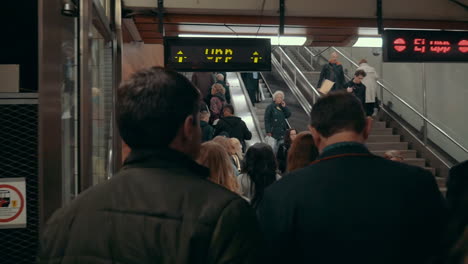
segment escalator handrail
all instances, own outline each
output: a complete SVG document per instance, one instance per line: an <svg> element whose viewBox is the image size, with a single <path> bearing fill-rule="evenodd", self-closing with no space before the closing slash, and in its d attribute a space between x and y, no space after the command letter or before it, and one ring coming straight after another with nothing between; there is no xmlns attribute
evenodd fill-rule
<svg viewBox="0 0 468 264"><path fill-rule="evenodd" d="M308 87L309 86L316 95L320 97L321 95L318 91L309 81L296 65L294 63L291 59L286 53L282 47L278 47L278 49L281 53L281 56L285 58L286 58L287 61L290 62L294 69L303 79L306 83Z"/></svg>
<svg viewBox="0 0 468 264"><path fill-rule="evenodd" d="M384 89L390 94L396 98L399 101L406 106L421 118L436 129L439 132L461 149L466 153L468 153L468 149L463 146L463 145L453 138L446 132L429 119L417 110L407 102L384 85L381 81L377 81L377 84ZM335 47L331 48L338 53L349 62L353 64L354 66L359 67L359 65L346 55Z"/></svg>

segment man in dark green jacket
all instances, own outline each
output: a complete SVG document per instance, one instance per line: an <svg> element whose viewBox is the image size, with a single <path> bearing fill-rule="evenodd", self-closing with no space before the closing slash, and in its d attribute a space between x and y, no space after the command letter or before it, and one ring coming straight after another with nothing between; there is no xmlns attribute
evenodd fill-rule
<svg viewBox="0 0 468 264"><path fill-rule="evenodd" d="M288 128L287 121L285 120L291 116L291 112L287 106L284 100L284 92L278 91L273 94L273 99L274 99L273 103L268 106L265 111L265 128L267 136L271 136L277 140L282 140L284 136L285 132Z"/></svg>
<svg viewBox="0 0 468 264"><path fill-rule="evenodd" d="M255 214L244 199L207 179L210 171L193 161L199 154L201 134L198 117L199 107L199 92L187 79L178 73L154 67L136 73L118 89L118 123L121 136L132 150L121 171L108 181L93 187L79 195L71 204L57 211L49 220L43 231L39 256L39 263L215 263L258 263L257 256L260 235Z"/></svg>

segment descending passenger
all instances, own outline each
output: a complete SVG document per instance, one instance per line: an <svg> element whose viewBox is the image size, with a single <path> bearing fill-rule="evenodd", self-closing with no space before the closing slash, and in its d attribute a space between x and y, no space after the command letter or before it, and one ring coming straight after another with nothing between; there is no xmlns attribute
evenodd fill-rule
<svg viewBox="0 0 468 264"><path fill-rule="evenodd" d="M390 161L371 154L364 144L370 132L372 119L366 117L359 100L354 96L344 93L334 93L319 99L312 108L310 129L316 145L321 152L319 159L306 168L292 172L267 189L257 211L268 248L268 258L265 263L324 263L331 264L354 263L366 264L425 263L440 249L440 237L446 221L446 209L444 200L431 173L423 168Z"/></svg>
<svg viewBox="0 0 468 264"><path fill-rule="evenodd" d="M284 93L281 91L276 91L273 95L273 102L266 108L264 118L265 116L265 129L268 136L273 137L277 141L276 146L275 152L277 151L277 147L282 143L284 136L285 132L288 128L286 119L291 116L291 112L287 106L284 100Z"/></svg>
<svg viewBox="0 0 468 264"><path fill-rule="evenodd" d="M85 191L69 204L55 213L43 228L38 263L233 263L257 263L259 236L255 214L246 201L230 191L207 180L210 175L208 170L194 161L199 154L201 134L198 117L199 111L199 91L181 74L156 67L136 72L118 89L117 112L118 128L123 139L131 148L132 152L125 162L123 169L109 180Z"/></svg>
<svg viewBox="0 0 468 264"><path fill-rule="evenodd" d="M362 70L357 70L354 75L354 77L351 81L347 82L344 86L349 94L350 93L351 93L357 97L361 103L364 109L365 109L366 103L365 105L366 95L366 87L362 82L362 80L366 77L366 73Z"/></svg>
<svg viewBox="0 0 468 264"><path fill-rule="evenodd" d="M315 145L313 137L311 133L307 131L305 131L298 134L295 140L293 141L287 157L287 171L290 172L294 171L298 169L303 168L311 164L315 160L317 159L319 153L317 148Z"/></svg>
<svg viewBox="0 0 468 264"><path fill-rule="evenodd" d="M399 162L403 162L404 160L404 158L401 152L397 150L389 150L384 153L384 158L390 160Z"/></svg>
<svg viewBox="0 0 468 264"><path fill-rule="evenodd" d="M220 135L222 132L226 132L229 137L237 138L241 142L242 146L242 150L245 151L245 147L246 145L245 140L249 140L252 138L252 134L245 123L241 118L234 115L234 110L233 106L228 104L224 106L223 111L223 117L220 118L215 127L215 135Z"/></svg>
<svg viewBox="0 0 468 264"><path fill-rule="evenodd" d="M200 114L200 124L202 132L202 142L205 142L211 140L214 136L214 128L209 124L210 114L208 111L201 111Z"/></svg>
<svg viewBox="0 0 468 264"><path fill-rule="evenodd" d="M318 88L322 87L322 84L326 79L330 81L334 82L334 84L331 90L332 91L334 91L342 89L345 82L343 66L341 64L338 60L338 54L335 52L333 52L329 61L326 65L324 65L321 71L319 80L317 86Z"/></svg>
<svg viewBox="0 0 468 264"><path fill-rule="evenodd" d="M279 145L276 157L278 162L278 167L281 173L285 173L286 172L287 164L287 160L289 148L290 148L293 141L296 137L297 133L296 129L291 128L286 131L284 138L284 143L283 143Z"/></svg>
<svg viewBox="0 0 468 264"><path fill-rule="evenodd" d="M213 182L220 185L233 192L238 193L239 189L237 181L233 171L230 157L228 153L223 146L216 142L210 141L211 142L206 142L201 145L200 154L199 158L197 160L198 163L210 169L210 175L209 179Z"/></svg>
<svg viewBox="0 0 468 264"><path fill-rule="evenodd" d="M241 165L243 158L242 146L238 139L236 138L230 138L229 141L230 146L229 151L230 157L237 169L237 170L239 174L242 168Z"/></svg>
<svg viewBox="0 0 468 264"><path fill-rule="evenodd" d="M277 163L272 149L268 144L262 143L257 143L248 148L248 149L244 159L244 164L242 169L242 173L238 178L238 183L239 181L241 195L245 196L250 200L253 207L256 208L261 200L265 189L266 188L281 177L281 176L277 174Z"/></svg>
<svg viewBox="0 0 468 264"><path fill-rule="evenodd" d="M226 100L228 104L231 104L231 100L230 87L229 83L226 80L226 73L222 74L223 73L218 73L216 76L216 83L221 84L225 90L225 94Z"/></svg>
<svg viewBox="0 0 468 264"><path fill-rule="evenodd" d="M222 113L222 110L225 104L226 104L225 91L221 84L220 84L215 83L212 87L212 88L211 92L212 96L210 100L210 110L212 115L211 116L211 123L212 123L220 118Z"/></svg>
<svg viewBox="0 0 468 264"><path fill-rule="evenodd" d="M374 67L371 67L367 62L367 60L363 59L359 62L359 66L356 70L363 70L365 71L367 75L365 77L362 81L365 86L366 86L365 99L365 109L367 116L372 116L374 115L376 99L377 95L377 81L379 77Z"/></svg>

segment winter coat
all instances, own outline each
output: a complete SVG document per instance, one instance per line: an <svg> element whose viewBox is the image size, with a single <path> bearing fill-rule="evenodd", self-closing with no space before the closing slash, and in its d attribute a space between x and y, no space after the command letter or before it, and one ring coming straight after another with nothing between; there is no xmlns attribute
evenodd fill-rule
<svg viewBox="0 0 468 264"><path fill-rule="evenodd" d="M329 63L323 66L317 86L318 89L322 86L322 82L326 79L327 79L336 83L332 87L331 91L339 90L343 88L343 83L344 85L345 81L343 66L338 62L334 63L330 62Z"/></svg>
<svg viewBox="0 0 468 264"><path fill-rule="evenodd" d="M223 132L226 132L230 138L237 138L241 143L244 152L246 145L245 140L249 140L252 138L252 134L245 123L240 117L234 116L230 116L226 117L221 117L215 127L215 136L219 135Z"/></svg>
<svg viewBox="0 0 468 264"><path fill-rule="evenodd" d="M215 82L215 78L213 74L210 72L194 72L192 76L192 82L199 90L201 94L201 98L206 98L208 94L210 94L212 87L212 86Z"/></svg>
<svg viewBox="0 0 468 264"><path fill-rule="evenodd" d="M218 119L221 117L222 111L223 108L226 103L226 100L224 95L220 93L218 93L211 97L210 101L211 121L213 121Z"/></svg>
<svg viewBox="0 0 468 264"><path fill-rule="evenodd" d="M276 157L278 162L278 167L281 172L282 173L286 172L287 166L287 160L288 152L290 147L291 146L284 143L283 143L279 145L278 150Z"/></svg>
<svg viewBox="0 0 468 264"><path fill-rule="evenodd" d="M259 219L266 242L268 255L263 263L316 263L339 264L348 263L371 264L424 264L440 247L440 240L446 220L447 209L434 177L430 172L422 168L388 160L371 154L364 145L352 142L342 142L325 148L318 160L313 164L288 174L279 181L267 188L257 211Z"/></svg>
<svg viewBox="0 0 468 264"><path fill-rule="evenodd" d="M214 136L214 129L208 122L204 121L200 121L200 125L202 132L202 142L205 142L211 140Z"/></svg>
<svg viewBox="0 0 468 264"><path fill-rule="evenodd" d="M362 83L357 84L352 81L354 80L351 80L344 85L344 89L351 88L353 88L353 92L352 93L359 99L363 106L364 108L365 104L366 88L366 86Z"/></svg>
<svg viewBox="0 0 468 264"><path fill-rule="evenodd" d="M39 263L89 263L93 264L114 263L140 264L147 263L259 263L257 258L260 235L255 213L244 199L207 179L209 175L209 170L199 165L185 154L169 149L157 150L134 150L126 161L122 170L109 180L93 187L82 193L70 204L57 211L44 227L39 256Z"/></svg>
<svg viewBox="0 0 468 264"><path fill-rule="evenodd" d="M277 140L283 139L285 132L288 128L287 124L286 119L290 117L291 113L288 107L283 107L274 102L268 106L265 111L265 127L266 133L271 133L273 138Z"/></svg>
<svg viewBox="0 0 468 264"><path fill-rule="evenodd" d="M363 83L366 87L366 94L365 103L375 103L375 100L377 96L377 90L378 86L377 81L379 77L375 69L367 64L368 63L362 63L359 68L356 69L359 70L363 70L367 73L366 77L362 80Z"/></svg>

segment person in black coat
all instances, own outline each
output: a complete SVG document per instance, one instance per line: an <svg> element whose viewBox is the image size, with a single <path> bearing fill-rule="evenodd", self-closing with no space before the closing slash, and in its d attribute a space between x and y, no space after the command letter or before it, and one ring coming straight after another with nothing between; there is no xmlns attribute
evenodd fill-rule
<svg viewBox="0 0 468 264"><path fill-rule="evenodd" d="M297 134L297 130L293 128L286 130L286 132L284 138L284 142L279 145L276 157L278 162L278 168L282 174L286 172L287 164L287 160L289 148L291 147L292 142L295 138Z"/></svg>
<svg viewBox="0 0 468 264"><path fill-rule="evenodd" d="M362 82L362 81L366 76L367 75L365 71L361 70L357 70L354 75L354 78L350 81L345 84L344 87L348 93L351 93L357 97L360 101L364 108L365 110L366 105L365 101L366 91L366 87Z"/></svg>
<svg viewBox="0 0 468 264"><path fill-rule="evenodd" d="M240 117L234 116L234 109L232 105L225 105L223 109L223 117L219 119L219 120L215 127L215 136L222 135L220 134L225 133L231 138L236 138L241 142L243 153L246 149L246 144L245 140L249 140L252 138L252 134L245 123Z"/></svg>
<svg viewBox="0 0 468 264"><path fill-rule="evenodd" d="M202 132L202 142L205 142L210 140L213 139L215 130L214 129L209 123L210 115L211 114L207 111L201 111L200 114L200 125Z"/></svg>
<svg viewBox="0 0 468 264"><path fill-rule="evenodd" d="M321 71L319 79L317 86L319 89L322 85L322 82L326 79L330 80L331 81L335 83L330 91L334 91L342 89L345 82L344 72L343 67L339 61L338 60L338 54L335 52L333 52L330 59L328 63L324 65Z"/></svg>
<svg viewBox="0 0 468 264"><path fill-rule="evenodd" d="M272 137L279 141L283 140L284 135L288 127L286 119L291 116L291 112L287 106L284 100L284 93L281 91L276 91L273 95L273 103L266 107L264 118L265 128L267 135Z"/></svg>
<svg viewBox="0 0 468 264"><path fill-rule="evenodd" d="M308 166L286 175L279 181L267 188L257 211L262 230L265 237L268 253L266 263L301 263L332 264L355 263L365 264L427 263L440 248L440 240L446 220L447 209L434 177L430 172L422 168L388 160L372 154L364 144L372 127L372 119L366 118L364 110L356 97L346 93L333 93L319 99L312 109L310 129L316 145L321 153L318 159Z"/></svg>

